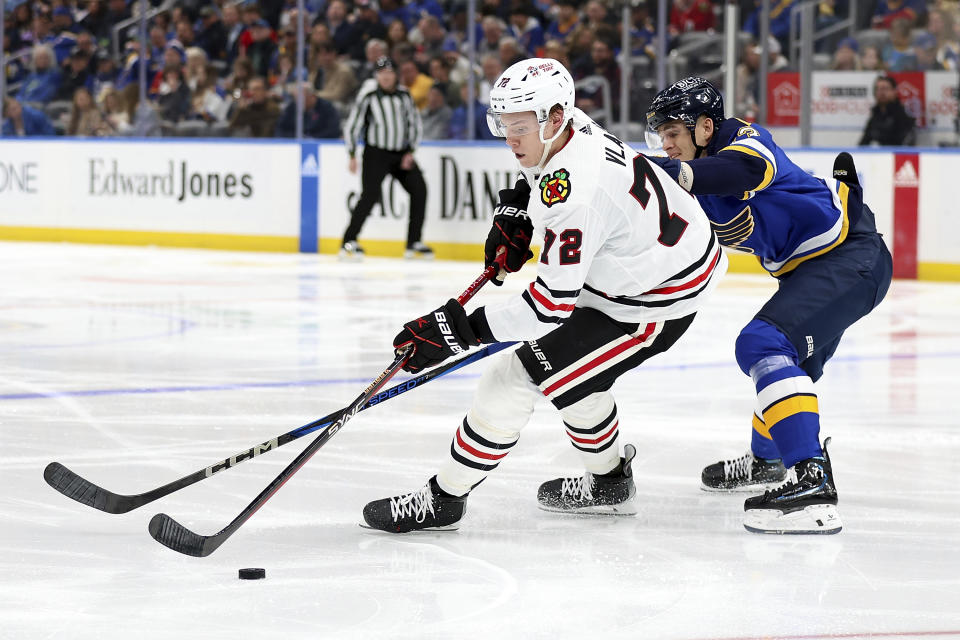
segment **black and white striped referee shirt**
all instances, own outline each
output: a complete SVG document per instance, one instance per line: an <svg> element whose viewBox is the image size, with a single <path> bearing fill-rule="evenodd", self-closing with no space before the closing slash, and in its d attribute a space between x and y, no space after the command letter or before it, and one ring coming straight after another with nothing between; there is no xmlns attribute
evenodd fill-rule
<svg viewBox="0 0 960 640"><path fill-rule="evenodd" d="M405 88L398 86L393 93L387 93L378 86L360 94L348 117L344 130L344 138L349 154L353 158L359 140L363 139L368 146L391 151L413 151L422 139L423 130L421 117L409 93Z"/></svg>

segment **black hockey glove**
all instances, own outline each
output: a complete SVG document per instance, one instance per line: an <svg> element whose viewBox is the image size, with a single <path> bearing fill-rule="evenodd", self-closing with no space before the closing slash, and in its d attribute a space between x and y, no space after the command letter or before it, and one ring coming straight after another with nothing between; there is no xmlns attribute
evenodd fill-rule
<svg viewBox="0 0 960 640"><path fill-rule="evenodd" d="M403 329L394 339L393 344L395 348L400 349L412 343L416 349L403 367L406 372L414 373L438 364L450 357L465 351L471 346L476 346L480 343L469 323L465 309L454 299L450 299L446 304L426 315L406 323Z"/></svg>
<svg viewBox="0 0 960 640"><path fill-rule="evenodd" d="M493 224L486 240L484 250L484 262L485 268L498 263L507 273L518 271L526 261L534 256L529 247L532 239L533 225L527 213L527 208L531 191L528 183L521 177L513 189L499 190L499 200L494 212ZM493 277L491 281L498 286L502 285L502 280ZM498 256L500 247L504 247L504 252Z"/></svg>

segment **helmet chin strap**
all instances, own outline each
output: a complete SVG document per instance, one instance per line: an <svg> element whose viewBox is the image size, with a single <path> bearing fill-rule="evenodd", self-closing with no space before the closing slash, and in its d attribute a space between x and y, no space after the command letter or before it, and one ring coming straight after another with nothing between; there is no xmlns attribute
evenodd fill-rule
<svg viewBox="0 0 960 640"><path fill-rule="evenodd" d="M536 166L527 168L520 165L520 172L531 186L536 185L546 163L553 142L566 130L567 126L572 118L570 118L563 124L553 136L548 139L544 139L543 134L546 122L539 128L539 139L545 145L540 160Z"/></svg>
<svg viewBox="0 0 960 640"><path fill-rule="evenodd" d="M695 152L694 159L699 158L701 154L705 149L706 145L702 146L697 143L695 135L695 129L688 129L690 133L693 144L695 148Z"/></svg>
<svg viewBox="0 0 960 640"><path fill-rule="evenodd" d="M529 171L532 171L535 178L539 176L542 172L553 142L564 132L567 126L567 122L560 126L553 136L548 139L544 139L544 130L549 119L541 125L539 131L539 139L544 145L540 160L536 166L529 169Z"/></svg>

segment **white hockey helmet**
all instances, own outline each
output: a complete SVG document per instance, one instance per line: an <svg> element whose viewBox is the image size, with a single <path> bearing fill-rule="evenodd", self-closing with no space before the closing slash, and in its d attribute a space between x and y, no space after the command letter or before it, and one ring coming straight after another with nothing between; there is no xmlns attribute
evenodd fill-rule
<svg viewBox="0 0 960 640"><path fill-rule="evenodd" d="M573 116L575 92L572 76L562 63L552 59L538 58L531 58L513 64L501 74L490 91L490 100L487 116L488 127L493 135L499 137L507 137L507 132L500 119L501 114L531 111L535 113L539 127L540 139L544 144L551 142L563 131L562 127L551 139L545 139L543 133L551 109L556 105L562 106L564 122L569 121Z"/></svg>

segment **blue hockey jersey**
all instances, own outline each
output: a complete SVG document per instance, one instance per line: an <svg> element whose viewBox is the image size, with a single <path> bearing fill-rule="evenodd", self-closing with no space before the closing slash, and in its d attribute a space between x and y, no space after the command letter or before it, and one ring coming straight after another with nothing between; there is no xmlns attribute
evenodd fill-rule
<svg viewBox="0 0 960 640"><path fill-rule="evenodd" d="M708 216L721 244L730 248L755 254L763 267L774 276L784 275L804 261L824 253L843 242L849 229L859 216L859 204L852 204L853 221L848 213L848 202L857 203L860 194L851 194L848 185L835 180L826 180L810 175L792 162L764 128L731 117L720 124L706 149L708 157L687 161L693 177L689 190L695 195Z"/></svg>

